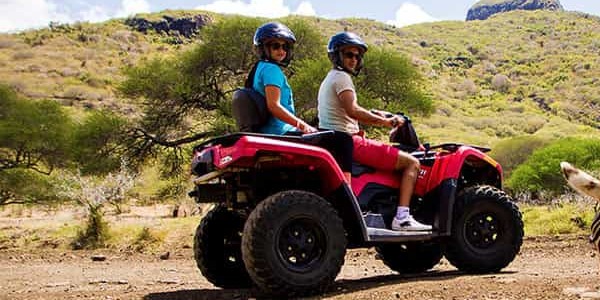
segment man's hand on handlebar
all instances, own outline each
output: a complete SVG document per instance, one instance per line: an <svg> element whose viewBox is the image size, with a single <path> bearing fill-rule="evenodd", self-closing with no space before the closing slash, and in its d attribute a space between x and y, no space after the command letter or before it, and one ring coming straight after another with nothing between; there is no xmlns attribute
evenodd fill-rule
<svg viewBox="0 0 600 300"><path fill-rule="evenodd" d="M403 117L396 115L391 116L393 117L389 117L388 116L387 121L390 127L394 128L403 126L405 122L405 120Z"/></svg>

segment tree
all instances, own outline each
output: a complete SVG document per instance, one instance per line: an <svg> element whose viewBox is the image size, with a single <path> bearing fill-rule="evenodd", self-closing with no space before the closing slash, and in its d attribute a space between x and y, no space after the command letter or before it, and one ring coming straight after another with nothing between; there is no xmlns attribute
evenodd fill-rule
<svg viewBox="0 0 600 300"><path fill-rule="evenodd" d="M12 204L19 204L40 203L49 204L59 200L56 194L55 182L52 177L32 170L16 168L0 171L0 206Z"/></svg>
<svg viewBox="0 0 600 300"><path fill-rule="evenodd" d="M63 166L68 159L69 153L69 140L72 127L72 123L67 114L63 111L58 103L46 100L38 101L31 101L18 98L15 92L6 86L0 86L0 144L0 171L17 168L28 169L44 174L48 174L56 167Z"/></svg>
<svg viewBox="0 0 600 300"><path fill-rule="evenodd" d="M199 33L202 43L190 50L176 57L151 59L146 63L125 70L126 78L118 88L127 97L139 99L143 112L143 118L130 133L128 142L130 151L127 156L139 159L167 155L174 159L170 165L177 172L184 153L180 146L192 142L214 135L235 130L231 114L231 93L238 87L242 86L249 70L256 61L252 40L256 28L265 22L265 19L243 17L235 16L205 28ZM311 57L319 51L322 45L320 36L316 30L297 18L289 18L286 23L296 34L298 47L294 49L296 60Z"/></svg>
<svg viewBox="0 0 600 300"><path fill-rule="evenodd" d="M374 46L369 49L364 59L364 67L361 74L357 78L356 86L359 98L365 102L379 108L394 112L402 111L410 115L415 114L430 114L433 110L433 102L427 91L424 80L416 67L414 67L408 58L393 50Z"/></svg>
<svg viewBox="0 0 600 300"><path fill-rule="evenodd" d="M54 200L51 181L46 175L50 174L54 168L64 166L68 163L70 155L69 142L72 124L70 119L57 103L50 101L32 101L25 99L21 99L8 87L0 84L0 205Z"/></svg>
<svg viewBox="0 0 600 300"><path fill-rule="evenodd" d="M105 174L119 168L122 154L127 151L123 147L122 141L126 139L129 128L128 122L122 117L107 111L93 111L83 119L80 125L74 127L71 142L71 149L73 161L83 174Z"/></svg>
<svg viewBox="0 0 600 300"><path fill-rule="evenodd" d="M254 60L251 41L255 28L262 23L259 19L236 17L204 29L200 33L203 42L195 48L176 57L164 58L154 58L144 64L132 67L125 71L126 79L118 89L128 97L141 99L143 118L131 133L129 141L130 149L129 156L141 159L158 155L164 147L176 153L173 157L179 157L181 152L180 145L201 139L211 135L215 131L225 131L229 127L220 128L213 120L219 117L219 112L225 112L229 101L227 96L231 90L240 84Z"/></svg>
<svg viewBox="0 0 600 300"><path fill-rule="evenodd" d="M123 151L118 147L128 124L125 120L112 114L104 112L95 112L83 119L81 124L76 123L58 103L48 100L34 101L20 97L7 86L0 85L0 205L48 202L57 199L53 179L50 175L57 168L80 168L86 173L106 173L119 167L119 154Z"/></svg>

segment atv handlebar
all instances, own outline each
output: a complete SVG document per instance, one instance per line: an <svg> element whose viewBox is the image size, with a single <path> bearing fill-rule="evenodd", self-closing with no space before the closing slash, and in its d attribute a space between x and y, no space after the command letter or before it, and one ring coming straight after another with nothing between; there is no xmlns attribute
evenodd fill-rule
<svg viewBox="0 0 600 300"><path fill-rule="evenodd" d="M371 109L370 112L377 115L380 115L386 118L390 118L394 116L398 116L399 117L404 118L405 122L411 122L410 118L402 112L396 113L396 114L386 111Z"/></svg>

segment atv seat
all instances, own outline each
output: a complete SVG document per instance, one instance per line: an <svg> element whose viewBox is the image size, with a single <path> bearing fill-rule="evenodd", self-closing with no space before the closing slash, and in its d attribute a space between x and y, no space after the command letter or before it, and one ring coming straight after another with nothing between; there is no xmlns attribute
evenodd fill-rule
<svg viewBox="0 0 600 300"><path fill-rule="evenodd" d="M215 144L219 144L225 147L231 146L237 142L241 137L246 136L251 136L262 137L279 140L307 144L312 145L319 146L324 142L322 141L334 135L333 131L320 131L315 133L307 134L281 135L267 134L247 132L240 132L229 134L212 139L206 141L199 145L194 148L196 149L200 149L209 145Z"/></svg>
<svg viewBox="0 0 600 300"><path fill-rule="evenodd" d="M239 88L233 92L232 107L232 113L239 131L244 132L250 132L257 133L263 125L265 125L271 115L267 107L266 100L264 96L252 88Z"/></svg>

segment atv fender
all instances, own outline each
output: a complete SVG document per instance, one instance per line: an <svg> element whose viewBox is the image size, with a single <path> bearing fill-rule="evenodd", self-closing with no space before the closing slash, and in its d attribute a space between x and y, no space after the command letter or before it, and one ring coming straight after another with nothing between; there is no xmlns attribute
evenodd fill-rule
<svg viewBox="0 0 600 300"><path fill-rule="evenodd" d="M236 167L253 167L257 159L267 153L275 155L281 158L278 164L289 166L305 166L312 170L318 171L323 187L323 191L327 194L338 188L344 181L344 175L335 160L327 150L316 146L311 145L280 140L257 136L241 136L233 147L219 147L214 151L213 164L217 170L227 168L231 166Z"/></svg>
<svg viewBox="0 0 600 300"><path fill-rule="evenodd" d="M438 160L431 171L432 174L438 174L427 183L426 191L431 190L441 185L445 181L452 179L459 180L461 174L468 170L485 170L487 178L480 177L482 180L486 180L486 183L501 189L502 175L503 174L501 165L484 153L474 148L466 146L461 146L456 151L450 155L442 155Z"/></svg>

